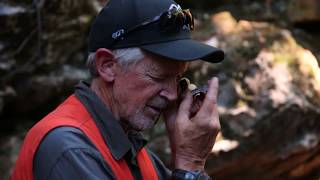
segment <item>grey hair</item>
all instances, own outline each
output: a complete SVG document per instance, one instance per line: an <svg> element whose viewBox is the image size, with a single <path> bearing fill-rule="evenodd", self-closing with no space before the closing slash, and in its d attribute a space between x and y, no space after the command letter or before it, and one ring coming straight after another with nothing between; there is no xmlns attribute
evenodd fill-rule
<svg viewBox="0 0 320 180"><path fill-rule="evenodd" d="M129 66L135 64L144 58L144 55L141 49L139 48L126 48L122 49L118 49L112 50L112 52L119 63L125 72L127 70ZM90 52L88 56L86 64L89 69L90 73L92 77L98 77L98 73L96 69L96 65L95 61L96 57L96 52Z"/></svg>

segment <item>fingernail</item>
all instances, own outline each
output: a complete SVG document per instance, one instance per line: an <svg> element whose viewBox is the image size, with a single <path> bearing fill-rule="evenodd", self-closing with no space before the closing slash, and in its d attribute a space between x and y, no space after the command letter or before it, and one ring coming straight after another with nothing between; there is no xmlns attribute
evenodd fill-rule
<svg viewBox="0 0 320 180"><path fill-rule="evenodd" d="M183 91L187 88L190 83L190 81L186 78L182 78L179 82L180 89Z"/></svg>
<svg viewBox="0 0 320 180"><path fill-rule="evenodd" d="M214 79L213 77L214 81L218 82L218 77L214 77Z"/></svg>
<svg viewBox="0 0 320 180"><path fill-rule="evenodd" d="M200 92L194 95L194 99L198 101L203 101L205 97L206 94L204 92Z"/></svg>
<svg viewBox="0 0 320 180"><path fill-rule="evenodd" d="M189 84L188 87L189 90L191 91L197 88L198 87L194 84Z"/></svg>

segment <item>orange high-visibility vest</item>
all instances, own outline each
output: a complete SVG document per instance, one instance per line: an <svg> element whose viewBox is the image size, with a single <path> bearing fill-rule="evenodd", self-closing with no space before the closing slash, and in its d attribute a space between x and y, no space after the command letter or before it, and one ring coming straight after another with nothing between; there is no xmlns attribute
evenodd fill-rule
<svg viewBox="0 0 320 180"><path fill-rule="evenodd" d="M126 162L123 158L119 160L114 159L109 149L105 143L93 119L80 101L73 95L72 95L53 111L35 125L28 133L24 141L14 168L12 176L13 180L34 180L33 171L33 160L36 151L41 141L49 131L55 128L63 126L71 126L80 129L91 141L102 155L104 159L109 165L117 179L122 180L134 180L133 176ZM158 179L156 171L148 154L147 153L145 148L142 148L137 155L137 160L143 180L154 180Z"/></svg>

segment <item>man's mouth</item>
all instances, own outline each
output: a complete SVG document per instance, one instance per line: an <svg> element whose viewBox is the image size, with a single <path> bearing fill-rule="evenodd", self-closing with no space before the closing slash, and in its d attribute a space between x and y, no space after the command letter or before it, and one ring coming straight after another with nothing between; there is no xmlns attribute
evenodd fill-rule
<svg viewBox="0 0 320 180"><path fill-rule="evenodd" d="M158 116L167 108L168 104L168 102L166 100L159 97L160 98L156 98L152 99L149 103L147 103L146 107L148 107L148 108L152 114Z"/></svg>
<svg viewBox="0 0 320 180"><path fill-rule="evenodd" d="M148 105L147 107L153 111L154 113L159 114L162 112L162 109L158 107Z"/></svg>

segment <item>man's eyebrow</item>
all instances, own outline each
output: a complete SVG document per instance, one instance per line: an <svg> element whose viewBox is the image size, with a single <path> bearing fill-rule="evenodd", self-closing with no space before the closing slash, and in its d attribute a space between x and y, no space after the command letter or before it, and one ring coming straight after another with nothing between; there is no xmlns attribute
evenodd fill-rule
<svg viewBox="0 0 320 180"><path fill-rule="evenodd" d="M145 68L146 68L148 73L150 73L154 74L158 72L159 72L159 68L158 70L155 66L150 65L152 66L147 67L146 65Z"/></svg>

